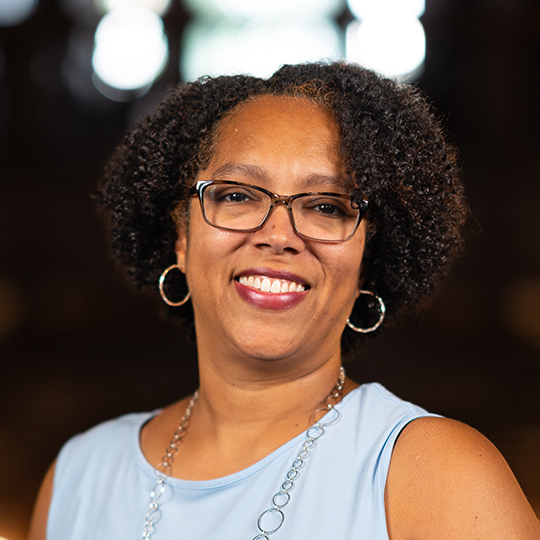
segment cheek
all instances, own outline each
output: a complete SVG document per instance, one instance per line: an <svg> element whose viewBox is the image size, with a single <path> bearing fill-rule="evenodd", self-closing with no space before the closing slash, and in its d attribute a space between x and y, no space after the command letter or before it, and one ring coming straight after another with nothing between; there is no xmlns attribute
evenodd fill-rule
<svg viewBox="0 0 540 540"><path fill-rule="evenodd" d="M227 245L227 238L225 232L208 225L204 220L201 209L199 204L192 204L190 211L189 226L187 242L187 255L188 265L199 265L204 258L211 259L218 255L215 253Z"/></svg>
<svg viewBox="0 0 540 540"><path fill-rule="evenodd" d="M234 258L234 254L239 247L245 242L245 235L221 230L210 226L204 222L192 223L188 239L187 260L187 269L189 273L208 274L214 274L225 267L224 260Z"/></svg>
<svg viewBox="0 0 540 540"><path fill-rule="evenodd" d="M332 295L338 294L343 300L347 300L351 297L357 298L359 288L360 280L361 263L362 259L361 255L362 251L355 252L354 250L341 249L337 252L334 250L326 254L324 267L326 268L327 279L331 280L332 286Z"/></svg>
<svg viewBox="0 0 540 540"><path fill-rule="evenodd" d="M360 276L362 265L364 246L364 238L362 234L358 239L354 238L350 241L335 246L337 249L330 260L334 267L336 273L340 273L343 279L352 279L356 285Z"/></svg>

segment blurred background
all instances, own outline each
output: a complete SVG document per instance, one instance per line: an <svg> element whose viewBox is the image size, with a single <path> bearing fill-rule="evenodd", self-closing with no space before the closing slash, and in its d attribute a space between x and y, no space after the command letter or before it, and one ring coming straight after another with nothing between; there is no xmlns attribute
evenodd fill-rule
<svg viewBox="0 0 540 540"><path fill-rule="evenodd" d="M0 538L23 540L40 480L66 438L99 422L123 413L157 408L192 391L197 384L193 346L184 341L177 328L161 318L157 299L131 292L110 261L103 228L95 215L90 196L106 159L127 128L150 112L170 85L208 73L250 72L265 77L281 64L323 58L347 58L420 86L436 107L460 151L463 173L473 217L468 224L468 247L421 325L407 322L368 344L347 372L359 382L378 380L399 396L433 411L472 424L497 444L509 462L536 511L540 515L540 191L538 164L540 145L540 3L535 0L259 0L0 0Z"/></svg>

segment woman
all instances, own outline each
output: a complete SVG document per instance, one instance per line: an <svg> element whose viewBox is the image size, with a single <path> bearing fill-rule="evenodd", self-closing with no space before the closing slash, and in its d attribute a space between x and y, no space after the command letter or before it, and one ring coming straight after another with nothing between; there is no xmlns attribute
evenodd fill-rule
<svg viewBox="0 0 540 540"><path fill-rule="evenodd" d="M267 81L248 77L221 77L185 85L170 94L153 115L133 129L110 162L99 195L100 205L111 215L113 248L136 286L151 286L196 335L200 377L199 392L157 412L125 416L101 425L69 441L46 478L37 503L30 540L149 538L324 538L380 540L489 539L540 539L540 526L507 465L494 447L473 429L401 401L377 384L358 386L341 372L342 355L350 354L358 340L406 308L416 307L433 291L462 242L459 230L466 215L461 186L456 177L455 155L426 104L414 89L382 79L359 67L338 63L283 67Z"/></svg>

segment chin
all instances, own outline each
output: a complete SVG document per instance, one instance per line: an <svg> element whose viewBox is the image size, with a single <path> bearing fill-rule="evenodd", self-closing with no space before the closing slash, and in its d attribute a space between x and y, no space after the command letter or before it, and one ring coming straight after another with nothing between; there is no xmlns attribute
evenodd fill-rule
<svg viewBox="0 0 540 540"><path fill-rule="evenodd" d="M254 359L266 362L277 362L295 357L302 348L300 343L290 336L282 336L278 338L273 338L269 339L269 335L267 332L264 336L260 336L260 340L255 335L244 336L244 339L238 339L234 344L238 350L246 356Z"/></svg>
<svg viewBox="0 0 540 540"><path fill-rule="evenodd" d="M270 362L275 362L284 361L293 357L294 357L299 349L288 346L281 347L277 346L270 347L266 346L260 347L252 346L250 347L239 347L239 349L244 355L257 361Z"/></svg>

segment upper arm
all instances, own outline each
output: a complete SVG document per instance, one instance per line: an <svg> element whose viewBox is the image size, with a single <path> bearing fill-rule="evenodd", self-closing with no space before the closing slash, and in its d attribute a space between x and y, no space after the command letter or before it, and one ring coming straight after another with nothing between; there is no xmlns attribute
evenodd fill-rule
<svg viewBox="0 0 540 540"><path fill-rule="evenodd" d="M46 474L40 489L37 500L35 505L29 532L28 540L46 540L46 534L48 514L53 490L54 475L56 463L53 463Z"/></svg>
<svg viewBox="0 0 540 540"><path fill-rule="evenodd" d="M391 540L540 540L540 525L504 458L488 440L475 430L461 423L441 418L421 418L411 423L404 429L395 446L388 475L385 496L388 529Z"/></svg>

